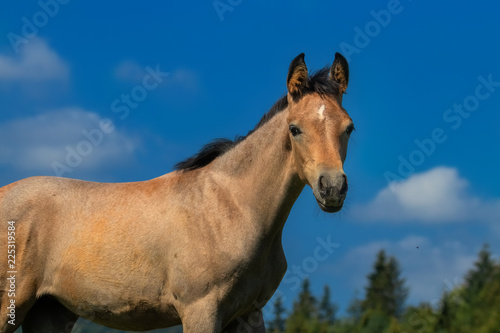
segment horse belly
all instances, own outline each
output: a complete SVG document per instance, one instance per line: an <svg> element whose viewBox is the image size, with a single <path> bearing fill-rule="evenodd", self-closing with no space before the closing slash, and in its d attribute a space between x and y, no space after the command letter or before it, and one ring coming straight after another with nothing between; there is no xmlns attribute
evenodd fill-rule
<svg viewBox="0 0 500 333"><path fill-rule="evenodd" d="M135 279L136 282L111 280L97 274L90 277L79 277L75 282L68 279L59 279L59 285L55 287L51 294L70 310L84 318L102 325L117 329L128 330L149 330L177 325L181 322L175 308L171 303L168 296L164 294L162 286L158 283L144 279ZM72 285L77 288L70 287Z"/></svg>
<svg viewBox="0 0 500 333"><path fill-rule="evenodd" d="M68 250L60 256L61 262L51 273L52 278L42 291L55 297L70 310L84 318L109 327L127 330L148 330L176 325L180 322L179 317L172 303L173 299L166 285L166 272L157 262L155 266L145 259L135 259L127 256L135 252L128 247L126 254L120 254L118 248L113 253L100 247L99 254L88 248L76 247Z"/></svg>

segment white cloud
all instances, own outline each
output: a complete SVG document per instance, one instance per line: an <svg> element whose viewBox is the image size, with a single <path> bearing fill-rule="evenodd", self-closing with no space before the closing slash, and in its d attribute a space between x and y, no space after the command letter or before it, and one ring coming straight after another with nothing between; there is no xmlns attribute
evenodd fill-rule
<svg viewBox="0 0 500 333"><path fill-rule="evenodd" d="M108 133L103 133L98 124L103 120L98 114L78 108L67 108L61 110L51 111L37 116L13 120L0 124L0 165L5 165L26 170L32 170L53 172L52 162L57 162L67 165L68 147L76 151L79 144L84 141L90 142L82 131L95 133L90 154L82 156L82 161L76 166L70 168L85 168L90 169L122 163L131 158L138 145L137 140L116 129ZM102 139L99 139L98 130L102 135Z"/></svg>
<svg viewBox="0 0 500 333"><path fill-rule="evenodd" d="M471 195L468 181L460 177L456 169L448 167L437 167L426 172L414 175L404 181L393 184L381 190L371 202L354 205L350 211L351 217L358 220L369 221L378 221L399 222L414 221L430 223L470 221L479 222L495 222L500 215L500 197L492 200L485 200Z"/></svg>
<svg viewBox="0 0 500 333"><path fill-rule="evenodd" d="M379 250L384 249L388 255L394 256L400 264L401 276L406 279L406 285L410 288L409 303L414 304L425 301L434 303L438 301L444 290L450 290L463 282L463 278L466 272L473 267L473 263L476 259L475 249L470 249L456 241L433 244L429 238L416 235L411 235L396 242L384 241L373 242L353 248L338 262L330 268L336 274L344 274L348 271L353 278L346 279L351 288L364 292L367 281L366 277L372 270L374 261Z"/></svg>
<svg viewBox="0 0 500 333"><path fill-rule="evenodd" d="M33 39L26 46L22 48L18 56L12 57L0 54L0 81L17 81L22 80L31 82L34 81L36 82L50 80L66 80L69 75L69 70L67 64L48 46L46 42L40 39Z"/></svg>

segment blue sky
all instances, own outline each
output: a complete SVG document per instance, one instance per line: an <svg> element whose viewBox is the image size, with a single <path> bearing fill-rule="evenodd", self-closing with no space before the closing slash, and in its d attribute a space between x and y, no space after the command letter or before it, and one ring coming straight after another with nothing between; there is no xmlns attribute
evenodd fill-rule
<svg viewBox="0 0 500 333"><path fill-rule="evenodd" d="M32 175L55 175L54 162L67 166L62 176L98 181L119 182L149 179L171 171L174 164L196 152L203 144L217 137L233 137L247 132L284 92L289 62L303 51L310 71L332 63L335 52L342 52L350 62L350 83L343 103L356 125L345 166L350 185L347 203L341 213L327 216L318 209L310 189L306 188L291 212L283 237L290 270L279 289L289 305L296 293L295 280L309 275L314 292L319 295L324 284L330 284L334 299L343 310L357 291L360 297L377 250L383 248L398 258L411 290L409 303L437 300L442 290L458 284L484 242L490 243L495 254L500 253L500 179L497 175L500 162L500 60L498 6L489 1L438 3L423 0L337 2L315 1L255 1L239 0L129 3L111 4L94 1L42 1L32 1L6 3L0 15L0 186ZM66 162L68 152L79 148L92 151L70 167ZM337 245L326 258L317 254L316 248L326 241ZM90 147L80 144L101 125L102 136ZM146 89L143 80L155 70L161 73L148 79ZM126 95L137 98L126 104Z"/></svg>

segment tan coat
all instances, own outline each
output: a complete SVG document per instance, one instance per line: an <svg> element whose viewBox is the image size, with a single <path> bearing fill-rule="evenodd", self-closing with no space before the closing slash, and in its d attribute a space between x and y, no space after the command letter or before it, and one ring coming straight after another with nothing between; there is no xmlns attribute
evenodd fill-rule
<svg viewBox="0 0 500 333"><path fill-rule="evenodd" d="M339 96L326 96L313 92L297 96L301 89L307 89L307 70L300 55L291 66L288 81L288 105L249 136L206 166L190 171L176 171L148 181L128 183L97 183L54 177L37 177L21 180L0 189L0 243L3 250L7 248L8 221L15 225L15 326L8 323L9 288L6 255L0 256L0 332L12 332L22 324L25 333L68 329L79 316L112 328L128 330L148 330L182 324L186 333L228 332L265 332L260 310L273 295L286 271L286 262L281 243L282 230L292 206L306 184L310 185L321 208L326 211L337 211L341 208L347 189L347 180L342 169L352 121L341 106L341 96L347 86L347 74L343 79L336 71L349 72L337 58L330 71L331 79L338 83Z"/></svg>

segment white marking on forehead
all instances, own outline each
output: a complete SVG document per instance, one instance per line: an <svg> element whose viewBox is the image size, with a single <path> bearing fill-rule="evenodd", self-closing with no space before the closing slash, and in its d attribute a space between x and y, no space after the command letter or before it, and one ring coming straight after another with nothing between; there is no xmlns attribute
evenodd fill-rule
<svg viewBox="0 0 500 333"><path fill-rule="evenodd" d="M324 114L323 114L325 109L325 105L323 103L318 110L318 114L321 121L322 120L324 119Z"/></svg>

